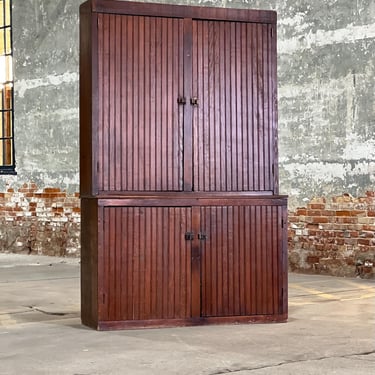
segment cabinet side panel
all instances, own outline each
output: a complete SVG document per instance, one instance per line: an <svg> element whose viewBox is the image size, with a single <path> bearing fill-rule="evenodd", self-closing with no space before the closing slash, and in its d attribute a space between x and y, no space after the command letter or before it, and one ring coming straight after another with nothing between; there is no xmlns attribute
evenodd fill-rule
<svg viewBox="0 0 375 375"><path fill-rule="evenodd" d="M100 256L102 260L101 270L103 298L100 298L100 305L102 321L130 321L134 320L143 321L153 319L175 319L191 317L191 242L185 240L185 233L191 231L191 208L179 207L123 207L104 207L103 226L103 245Z"/></svg>
<svg viewBox="0 0 375 375"><path fill-rule="evenodd" d="M81 6L80 11L80 63L79 61L80 75L80 192L82 196L96 194L95 157L92 151L96 149L96 145L97 106L95 105L97 97L96 88L96 29L96 15L91 13L87 2L85 6Z"/></svg>
<svg viewBox="0 0 375 375"><path fill-rule="evenodd" d="M271 36L270 37L270 42L269 46L270 50L270 71L271 69L270 78L270 88L269 99L271 114L271 122L273 134L272 138L270 139L271 145L271 149L273 149L273 169L274 187L273 192L275 195L279 194L279 174L278 151L278 95L277 72L277 30L276 25L270 25L269 27Z"/></svg>
<svg viewBox="0 0 375 375"><path fill-rule="evenodd" d="M273 66L275 62L272 38L272 25L251 23L244 23L196 20L193 24L193 79L192 97L198 97L198 105L193 107L194 162L194 191L274 191L274 184L275 131L274 124L274 83L271 79L275 71Z"/></svg>
<svg viewBox="0 0 375 375"><path fill-rule="evenodd" d="M183 23L182 19L103 14L99 14L99 124L98 170L99 176L99 191L106 192L146 191L181 191L183 178L183 160L182 151L183 135L182 106L178 105L177 100L183 93Z"/></svg>
<svg viewBox="0 0 375 375"><path fill-rule="evenodd" d="M95 199L82 199L81 202L81 313L82 323L96 329L98 321L98 211L96 201Z"/></svg>
<svg viewBox="0 0 375 375"><path fill-rule="evenodd" d="M287 205L279 207L279 219L282 223L282 228L279 234L279 241L281 249L282 249L279 254L279 260L281 267L279 274L281 279L278 283L281 287L278 306L280 314L288 315L288 223L288 214Z"/></svg>

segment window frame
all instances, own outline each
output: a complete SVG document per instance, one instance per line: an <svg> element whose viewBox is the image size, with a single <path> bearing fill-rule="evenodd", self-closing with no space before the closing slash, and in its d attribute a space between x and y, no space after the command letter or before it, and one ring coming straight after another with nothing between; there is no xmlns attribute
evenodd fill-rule
<svg viewBox="0 0 375 375"><path fill-rule="evenodd" d="M0 168L0 175L13 175L17 174L15 167L14 126L14 86L13 63L13 49L12 6L12 0L0 0L0 7L2 7L2 16L0 20L0 34L2 38L3 47L0 51L0 58L4 61L3 65L4 71L0 72L4 82L0 82Z"/></svg>

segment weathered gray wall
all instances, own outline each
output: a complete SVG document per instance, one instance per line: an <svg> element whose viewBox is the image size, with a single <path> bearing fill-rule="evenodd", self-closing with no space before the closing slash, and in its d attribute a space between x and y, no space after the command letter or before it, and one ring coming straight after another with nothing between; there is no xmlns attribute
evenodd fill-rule
<svg viewBox="0 0 375 375"><path fill-rule="evenodd" d="M63 188L73 191L78 190L79 180L79 147L78 136L79 132L78 85L78 40L79 36L78 17L79 2L74 0L49 1L35 0L13 0L13 29L15 70L15 111L16 159L18 176L14 179L19 183L34 181L39 187L50 186Z"/></svg>
<svg viewBox="0 0 375 375"><path fill-rule="evenodd" d="M300 203L305 198L316 196L328 196L348 192L356 196L360 195L367 190L372 190L375 182L375 92L374 88L375 68L375 0L343 0L293 1L279 1L280 22L279 27L279 91L281 185L283 191L291 196L291 203Z"/></svg>
<svg viewBox="0 0 375 375"><path fill-rule="evenodd" d="M279 96L280 178L281 192L290 195L290 207L302 205L304 200L317 196L328 196L348 192L356 196L374 188L375 178L375 94L374 86L375 70L375 0L179 0L159 0L154 2L271 9L277 10L279 17ZM13 186L32 181L41 186L54 186L76 192L79 184L78 169L78 8L82 1L70 0L14 0L14 28L15 90L16 97L15 110L16 152L18 177L0 177L0 191L8 183Z"/></svg>

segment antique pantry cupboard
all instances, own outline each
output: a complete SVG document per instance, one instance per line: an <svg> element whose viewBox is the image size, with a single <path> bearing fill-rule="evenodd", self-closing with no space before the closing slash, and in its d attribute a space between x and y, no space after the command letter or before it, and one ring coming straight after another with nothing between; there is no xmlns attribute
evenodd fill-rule
<svg viewBox="0 0 375 375"><path fill-rule="evenodd" d="M220 323L285 321L287 317L287 198L278 194L276 51L276 14L271 11L246 10L166 5L104 0L90 0L80 6L80 119L82 231L82 323L96 329L111 329Z"/></svg>

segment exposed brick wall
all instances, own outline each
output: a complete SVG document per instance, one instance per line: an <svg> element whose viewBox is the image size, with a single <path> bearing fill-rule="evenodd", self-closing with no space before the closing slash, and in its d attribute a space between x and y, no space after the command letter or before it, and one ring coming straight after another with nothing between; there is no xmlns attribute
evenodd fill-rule
<svg viewBox="0 0 375 375"><path fill-rule="evenodd" d="M24 185L16 191L10 187L5 193L0 193L0 251L8 252L65 256L79 256L80 250L80 201L78 193L71 195L57 188L49 188L39 189L34 183Z"/></svg>
<svg viewBox="0 0 375 375"><path fill-rule="evenodd" d="M358 275L362 277L373 277L375 260L375 192L367 192L365 197L354 198L348 194L327 199L323 198L316 198L310 201L307 207L297 208L295 212L289 212L289 232L288 236L289 266L292 271L309 271L340 276L351 276Z"/></svg>
<svg viewBox="0 0 375 375"><path fill-rule="evenodd" d="M375 202L375 192L367 192L365 197L354 198L348 194L331 198L315 198L305 207L298 208L293 212L289 212L289 228L288 237L289 267L291 271L323 273L340 276L354 276L358 273L363 277L373 277L375 272ZM78 193L68 194L58 188L48 188L40 189L32 183L15 190L10 188L4 193L0 193L0 251L7 252L64 256L80 256L80 201Z"/></svg>

